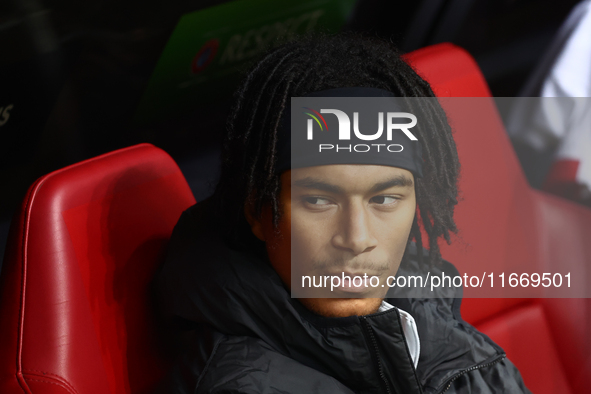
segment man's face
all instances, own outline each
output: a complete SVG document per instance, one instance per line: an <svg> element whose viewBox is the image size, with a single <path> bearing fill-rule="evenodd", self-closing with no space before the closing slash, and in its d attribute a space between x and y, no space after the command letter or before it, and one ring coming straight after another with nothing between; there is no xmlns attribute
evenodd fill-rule
<svg viewBox="0 0 591 394"><path fill-rule="evenodd" d="M374 165L324 165L290 170L282 174L280 201L282 211L278 228L274 229L268 209L253 227L253 233L265 241L270 261L286 285L301 283L303 275L319 278L327 276L367 276L366 284L373 275L373 285L355 287L348 282L332 291L330 285L314 290L314 298L300 298L301 302L309 309L324 316L345 316L370 314L377 310L388 289L386 279L397 272L407 243L416 208L414 178L411 172L400 168Z"/></svg>

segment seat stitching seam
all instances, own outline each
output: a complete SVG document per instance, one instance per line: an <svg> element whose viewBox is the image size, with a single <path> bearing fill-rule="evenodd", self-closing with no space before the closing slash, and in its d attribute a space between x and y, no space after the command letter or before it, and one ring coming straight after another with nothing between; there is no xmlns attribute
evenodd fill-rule
<svg viewBox="0 0 591 394"><path fill-rule="evenodd" d="M70 391L76 393L77 393L77 391L67 380L60 376L55 374L38 370L26 370L26 371L28 375L40 378L45 378L46 376L45 375L51 375L56 382L49 380L48 379L47 383L58 384L66 388ZM42 376L32 372L37 372L45 374ZM28 380L33 380L42 382L44 380L36 380L31 378Z"/></svg>
<svg viewBox="0 0 591 394"><path fill-rule="evenodd" d="M47 383L57 385L65 389L69 392L72 392L76 394L78 393L74 390L73 392L69 387L58 381L58 382L53 381L49 380L37 379L30 378L26 380L39 382L43 383ZM34 375L32 376L36 376L38 375Z"/></svg>
<svg viewBox="0 0 591 394"><path fill-rule="evenodd" d="M18 335L16 361L16 366L18 374L22 374L22 354L24 330L25 308L26 300L27 266L27 258L28 234L31 206L33 200L36 193L45 180L45 178L32 188L27 196L27 202L25 206L25 210L23 220L21 261L22 267L21 275L19 319L18 320ZM26 391L30 391L28 387L22 387L22 384L27 384L23 377L22 381L18 379L20 386Z"/></svg>

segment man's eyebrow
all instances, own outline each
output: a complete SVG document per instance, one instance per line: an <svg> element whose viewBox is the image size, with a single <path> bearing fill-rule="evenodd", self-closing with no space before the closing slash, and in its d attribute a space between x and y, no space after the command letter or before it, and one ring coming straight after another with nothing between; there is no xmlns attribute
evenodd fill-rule
<svg viewBox="0 0 591 394"><path fill-rule="evenodd" d="M311 189L315 189L337 194L341 194L344 193L344 189L336 185L330 184L318 179L311 177L307 177L302 179L294 181L293 184L296 186Z"/></svg>
<svg viewBox="0 0 591 394"><path fill-rule="evenodd" d="M327 192L338 194L344 194L344 189L339 186L331 184L313 177L307 177L293 182L294 186L312 189L321 190ZM413 180L403 175L398 175L384 182L377 183L371 188L370 193L376 193L392 187L413 187Z"/></svg>
<svg viewBox="0 0 591 394"><path fill-rule="evenodd" d="M399 175L394 177L387 181L378 183L373 186L370 192L375 193L385 190L392 187L412 187L413 183L412 179L403 175Z"/></svg>

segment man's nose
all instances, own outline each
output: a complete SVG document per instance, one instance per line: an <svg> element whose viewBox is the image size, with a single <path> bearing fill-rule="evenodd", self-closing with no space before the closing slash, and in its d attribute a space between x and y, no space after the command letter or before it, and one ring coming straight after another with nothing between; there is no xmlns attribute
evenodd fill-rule
<svg viewBox="0 0 591 394"><path fill-rule="evenodd" d="M341 217L339 221L339 228L332 240L333 246L339 249L344 249L349 250L352 254L356 255L373 250L377 245L377 240L373 235L371 228L369 213L361 204L352 204L341 212Z"/></svg>

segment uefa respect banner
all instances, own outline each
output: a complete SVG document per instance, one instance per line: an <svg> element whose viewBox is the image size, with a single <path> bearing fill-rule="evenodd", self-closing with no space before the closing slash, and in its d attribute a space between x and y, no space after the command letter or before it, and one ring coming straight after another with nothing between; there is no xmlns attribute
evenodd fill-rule
<svg viewBox="0 0 591 394"><path fill-rule="evenodd" d="M229 97L236 88L243 75L252 63L268 49L293 39L300 35L318 31L336 33L343 27L356 2L352 0L285 0L281 2L272 2L265 0L238 0L190 13L181 17L160 57L136 111L135 121L140 123L156 121L191 111L197 106L211 105Z"/></svg>
<svg viewBox="0 0 591 394"><path fill-rule="evenodd" d="M587 234L591 233L591 209L563 201L530 188L509 141L495 102L490 98L311 97L292 97L290 113L281 121L278 146L278 169L284 179L289 173L290 203L289 207L291 279L292 298L457 297L460 290L466 298L585 298L591 295L587 285L591 279L591 250ZM408 242L414 217L421 202L418 184L425 188L431 187L425 179L429 172L439 172L441 168L427 167L427 155L448 155L446 149L429 141L443 123L451 128L446 133L454 138L460 160L459 200L454 215L458 228L449 245L441 238L438 242L444 262L433 266L429 265L428 250L424 250L423 263L418 262L416 244ZM428 236L420 219L423 245L428 249Z"/></svg>

